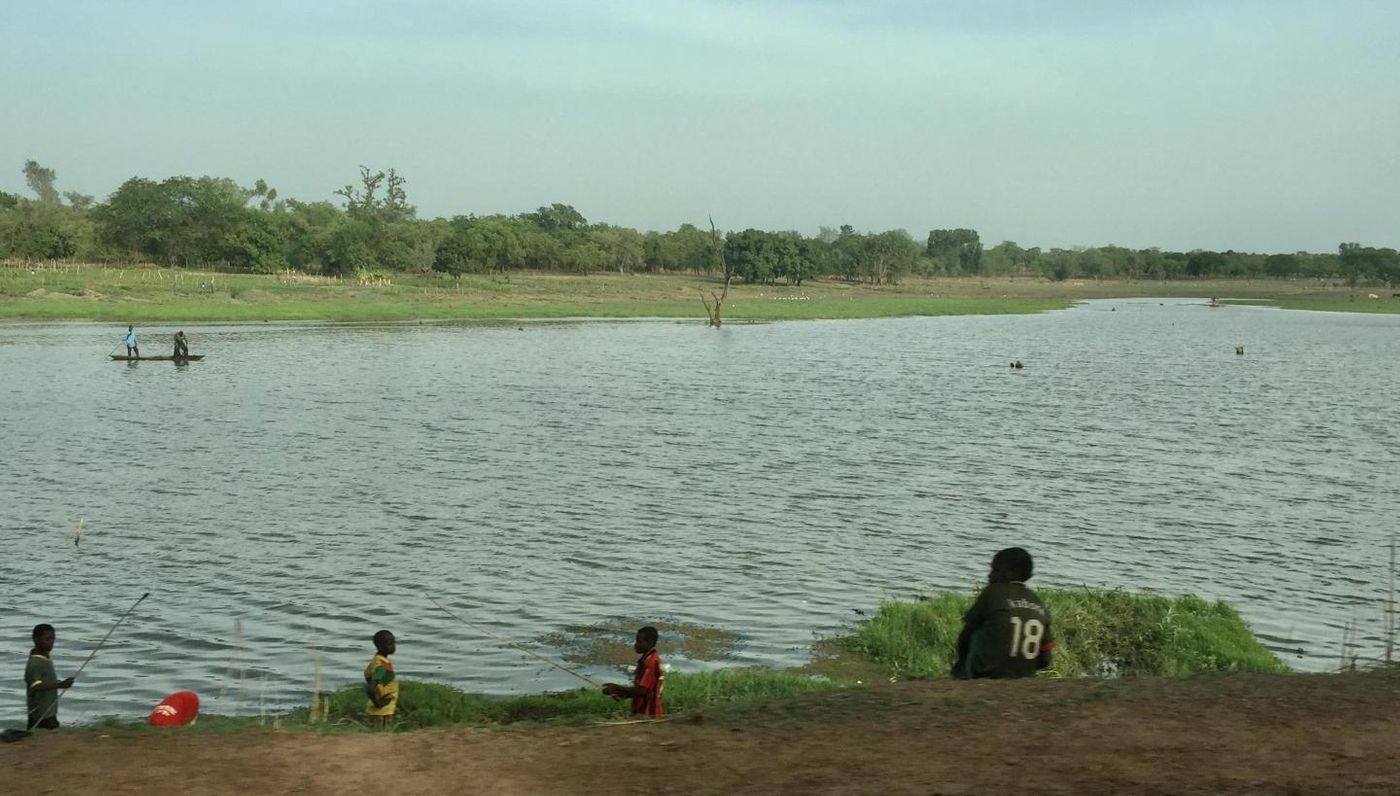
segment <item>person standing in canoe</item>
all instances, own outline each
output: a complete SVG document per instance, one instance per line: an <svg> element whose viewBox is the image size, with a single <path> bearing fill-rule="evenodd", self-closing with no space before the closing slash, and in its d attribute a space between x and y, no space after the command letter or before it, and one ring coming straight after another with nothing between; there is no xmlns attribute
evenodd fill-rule
<svg viewBox="0 0 1400 796"><path fill-rule="evenodd" d="M189 352L187 339L183 331L178 331L174 337L174 348L173 357L177 359L189 358Z"/></svg>
<svg viewBox="0 0 1400 796"><path fill-rule="evenodd" d="M132 326L129 326L127 333L124 339L128 357L134 356L139 359L139 350L137 336Z"/></svg>

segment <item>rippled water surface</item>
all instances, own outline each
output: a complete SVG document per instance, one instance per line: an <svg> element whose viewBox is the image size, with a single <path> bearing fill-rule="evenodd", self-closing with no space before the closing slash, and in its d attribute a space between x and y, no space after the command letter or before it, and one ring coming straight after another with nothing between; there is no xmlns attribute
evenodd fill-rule
<svg viewBox="0 0 1400 796"><path fill-rule="evenodd" d="M0 325L0 568L7 605L0 620L0 659L11 680L0 714L17 721L24 710L20 679L31 625L44 620L59 626L58 669L69 673L136 596L152 592L63 702L64 720L145 713L163 693L191 687L219 712L258 712L304 702L318 663L328 684L356 681L381 625L398 633L400 671L490 693L572 687L575 682L434 609L430 595L499 636L540 643L566 626L656 617L735 631L740 640L725 664L800 664L815 635L837 633L883 598L975 584L995 548L1020 543L1037 555L1037 584L1124 587L1228 599L1297 668L1334 667L1348 621L1373 650L1381 628L1388 541L1400 504L1396 362L1400 364L1400 317L1323 314L1131 299L1041 315L736 325L717 332L689 322L600 322L507 326L398 326L264 325L186 327L200 364L107 362L122 329L98 324ZM170 329L146 329L144 352L166 348ZM88 521L76 548L72 531L80 515Z"/></svg>

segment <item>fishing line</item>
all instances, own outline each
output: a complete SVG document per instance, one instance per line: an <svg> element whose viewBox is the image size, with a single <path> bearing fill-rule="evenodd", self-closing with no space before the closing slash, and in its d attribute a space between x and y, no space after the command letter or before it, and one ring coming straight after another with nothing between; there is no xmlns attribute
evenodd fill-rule
<svg viewBox="0 0 1400 796"><path fill-rule="evenodd" d="M467 621L446 608L432 596L428 594L428 599L442 611L458 621L497 640L502 643L527 654L541 661L554 668L558 669L594 686L600 688L604 685L574 670L563 666L515 642L505 638L477 624Z"/></svg>

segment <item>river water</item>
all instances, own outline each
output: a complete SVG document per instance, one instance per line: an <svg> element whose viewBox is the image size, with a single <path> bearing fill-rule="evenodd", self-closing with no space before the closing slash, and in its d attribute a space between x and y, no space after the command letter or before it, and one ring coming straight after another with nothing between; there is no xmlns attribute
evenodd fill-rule
<svg viewBox="0 0 1400 796"><path fill-rule="evenodd" d="M1388 566L1385 549L1400 506L1396 362L1400 364L1400 317L1294 312L1167 300L1098 301L1051 314L733 325L719 331L668 321L477 325L249 325L184 327L203 363L108 362L123 329L99 324L0 324L0 569L7 606L0 618L0 661L11 680L0 714L21 720L20 676L32 624L58 625L57 669L70 673L135 597L151 592L62 702L64 720L145 713L164 693L188 687L203 694L206 710L244 714L305 703L318 665L328 686L357 681L379 626L396 631L400 672L494 694L571 687L578 683L435 609L431 596L486 630L557 655L543 639L567 626L657 619L719 627L739 634L734 651L719 662L676 660L677 667L802 664L815 637L841 632L883 598L975 585L996 548L1020 543L1037 555L1036 585L1118 587L1228 599L1295 668L1335 668L1348 622L1367 654L1379 651ZM170 328L144 329L143 352L167 353Z"/></svg>

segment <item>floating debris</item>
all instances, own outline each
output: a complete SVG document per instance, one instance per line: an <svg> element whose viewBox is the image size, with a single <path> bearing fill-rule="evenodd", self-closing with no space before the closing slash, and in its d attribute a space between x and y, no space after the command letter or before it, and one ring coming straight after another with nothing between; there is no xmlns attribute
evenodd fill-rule
<svg viewBox="0 0 1400 796"><path fill-rule="evenodd" d="M677 657L698 661L718 661L729 657L738 645L738 634L718 627L675 621L651 621L624 619L614 619L594 624L565 626L561 631L544 635L538 639L539 643L558 649L562 658L572 663L593 665L626 666L635 663L637 656L632 647L637 629L648 624L655 626L660 634L658 648L663 657Z"/></svg>

